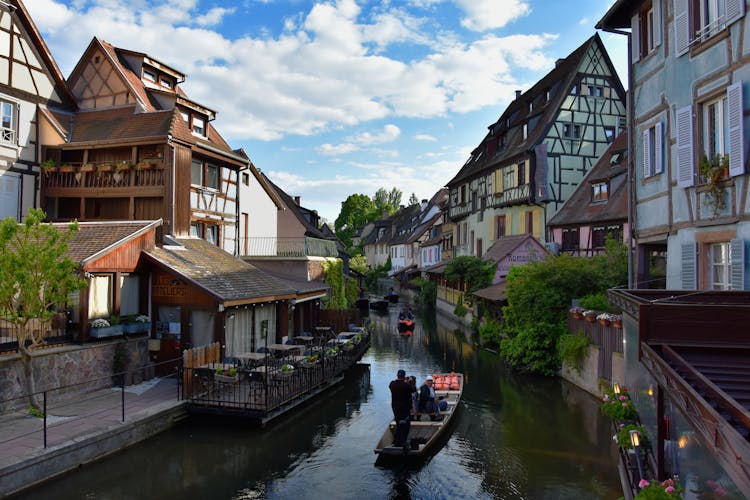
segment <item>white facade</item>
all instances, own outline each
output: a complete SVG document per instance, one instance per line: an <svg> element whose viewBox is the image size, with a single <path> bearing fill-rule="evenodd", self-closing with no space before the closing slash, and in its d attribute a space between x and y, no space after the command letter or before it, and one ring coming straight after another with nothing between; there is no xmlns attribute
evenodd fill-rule
<svg viewBox="0 0 750 500"><path fill-rule="evenodd" d="M239 255L275 255L277 236L278 206L261 183L252 166L250 168L239 172Z"/></svg>

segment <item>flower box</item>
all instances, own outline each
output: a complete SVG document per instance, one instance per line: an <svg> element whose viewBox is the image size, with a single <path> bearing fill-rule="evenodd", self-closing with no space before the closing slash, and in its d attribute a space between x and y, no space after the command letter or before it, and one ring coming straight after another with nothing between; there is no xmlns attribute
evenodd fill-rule
<svg viewBox="0 0 750 500"><path fill-rule="evenodd" d="M225 375L216 373L214 376L215 381L217 382L231 384L237 383L239 379L239 375L238 374L232 375Z"/></svg>
<svg viewBox="0 0 750 500"><path fill-rule="evenodd" d="M613 320L611 324L614 328L621 329L622 329L622 320Z"/></svg>
<svg viewBox="0 0 750 500"><path fill-rule="evenodd" d="M610 320L606 319L599 319L599 323L604 326L609 326L610 324Z"/></svg>
<svg viewBox="0 0 750 500"><path fill-rule="evenodd" d="M89 331L89 336L95 338L103 338L115 336L122 335L123 331L123 325L110 325L112 326L100 327L91 327Z"/></svg>
<svg viewBox="0 0 750 500"><path fill-rule="evenodd" d="M123 326L123 333L142 333L149 332L151 328L151 322L134 322L132 323L125 323Z"/></svg>

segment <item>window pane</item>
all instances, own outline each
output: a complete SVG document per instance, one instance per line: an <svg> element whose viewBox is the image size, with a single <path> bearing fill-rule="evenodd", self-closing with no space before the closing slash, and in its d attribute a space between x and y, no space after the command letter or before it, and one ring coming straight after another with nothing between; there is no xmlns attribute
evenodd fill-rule
<svg viewBox="0 0 750 500"><path fill-rule="evenodd" d="M206 187L215 188L213 189L218 189L219 185L218 174L218 167L213 165L208 165L207 170Z"/></svg>
<svg viewBox="0 0 750 500"><path fill-rule="evenodd" d="M111 276L105 275L103 276L95 276L90 280L89 295L89 319L98 318L108 318L111 313Z"/></svg>
<svg viewBox="0 0 750 500"><path fill-rule="evenodd" d="M2 102L2 128L13 128L13 105L10 103Z"/></svg>
<svg viewBox="0 0 750 500"><path fill-rule="evenodd" d="M191 184L202 186L203 184L203 166L202 162L193 160L191 166Z"/></svg>

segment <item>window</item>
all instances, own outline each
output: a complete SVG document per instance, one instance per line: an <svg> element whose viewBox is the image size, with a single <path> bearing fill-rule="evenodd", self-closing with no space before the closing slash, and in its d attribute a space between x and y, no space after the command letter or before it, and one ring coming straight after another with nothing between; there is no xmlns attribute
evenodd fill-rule
<svg viewBox="0 0 750 500"><path fill-rule="evenodd" d="M716 161L729 152L729 145L727 99L726 95L703 105L703 148L702 155L712 161Z"/></svg>
<svg viewBox="0 0 750 500"><path fill-rule="evenodd" d="M606 142L609 143L613 142L613 141L615 137L615 128L613 127L604 127L604 131Z"/></svg>
<svg viewBox="0 0 750 500"><path fill-rule="evenodd" d="M642 143L643 151L643 175L644 179L662 173L663 169L662 150L662 130L661 123L659 122L643 131Z"/></svg>
<svg viewBox="0 0 750 500"><path fill-rule="evenodd" d="M192 237L203 238L203 226L201 223L193 222L191 225L190 230L190 234Z"/></svg>
<svg viewBox="0 0 750 500"><path fill-rule="evenodd" d="M149 70L144 69L143 71L143 75L144 79L154 82L156 82L157 78L155 73Z"/></svg>
<svg viewBox="0 0 750 500"><path fill-rule="evenodd" d="M209 188L215 189L219 189L219 170L217 166L208 164L206 167L206 181L205 186Z"/></svg>
<svg viewBox="0 0 750 500"><path fill-rule="evenodd" d="M731 290L731 265L730 242L723 242L721 243L715 243L711 244L709 249L710 257L710 288L713 290Z"/></svg>
<svg viewBox="0 0 750 500"><path fill-rule="evenodd" d="M517 180L518 180L517 184L518 186L522 186L526 184L526 172L525 163L519 163L517 167L518 173Z"/></svg>
<svg viewBox="0 0 750 500"><path fill-rule="evenodd" d="M533 222L534 218L533 215L534 215L532 211L527 211L526 213L525 211L526 225L526 233L531 234L533 234L534 230L534 226Z"/></svg>
<svg viewBox="0 0 750 500"><path fill-rule="evenodd" d="M249 173L245 172L243 172L242 175L242 184L246 186L249 186Z"/></svg>
<svg viewBox="0 0 750 500"><path fill-rule="evenodd" d="M649 54L661 44L662 4L663 0L654 0L650 2L645 2L641 10L633 16L631 20L632 42L632 62L636 62Z"/></svg>
<svg viewBox="0 0 750 500"><path fill-rule="evenodd" d="M581 132L581 125L575 124L565 123L567 124L563 124L563 133L564 137L577 139L580 138Z"/></svg>
<svg viewBox="0 0 750 500"><path fill-rule="evenodd" d="M524 123L523 126L522 134L523 140L526 140L528 137L528 123Z"/></svg>
<svg viewBox="0 0 750 500"><path fill-rule="evenodd" d="M189 114L181 111L180 113L183 120L187 123L189 123Z"/></svg>
<svg viewBox="0 0 750 500"><path fill-rule="evenodd" d="M192 121L192 132L197 135L205 136L205 120L202 118L193 116Z"/></svg>
<svg viewBox="0 0 750 500"><path fill-rule="evenodd" d="M203 163L197 160L193 160L191 164L191 184L199 186L203 186Z"/></svg>
<svg viewBox="0 0 750 500"><path fill-rule="evenodd" d="M495 238L497 239L506 235L506 215L497 215L495 222Z"/></svg>
<svg viewBox="0 0 750 500"><path fill-rule="evenodd" d="M170 89L172 89L174 85L172 81L168 79L163 78L161 79L160 80L160 85L163 87Z"/></svg>
<svg viewBox="0 0 750 500"><path fill-rule="evenodd" d="M588 94L589 96L598 97L603 97L603 88L602 86L592 85L588 85Z"/></svg>
<svg viewBox="0 0 750 500"><path fill-rule="evenodd" d="M517 167L513 166L504 169L503 174L503 185L505 189L509 189L513 188L517 186L516 182L517 180L515 169Z"/></svg>
<svg viewBox="0 0 750 500"><path fill-rule="evenodd" d="M608 198L608 184L605 182L592 183L592 202L606 201Z"/></svg>
<svg viewBox="0 0 750 500"><path fill-rule="evenodd" d="M17 108L15 103L0 99L0 124L1 128L0 133L0 141L8 143L16 143L16 112Z"/></svg>
<svg viewBox="0 0 750 500"><path fill-rule="evenodd" d="M622 241L622 226L618 225L612 225L610 226L594 226L592 232L592 245L594 249L601 249L605 248L605 243L608 236L617 241Z"/></svg>
<svg viewBox="0 0 750 500"><path fill-rule="evenodd" d="M579 232L578 228L568 228L562 230L562 251L575 251L579 249L580 243L579 236Z"/></svg>
<svg viewBox="0 0 750 500"><path fill-rule="evenodd" d="M733 23L745 15L745 1L719 0L682 0L674 2L675 56L680 56L688 51L691 45L707 39L721 32ZM653 24L656 26L656 19ZM657 5L656 0L653 5ZM655 9L655 18L657 13Z"/></svg>

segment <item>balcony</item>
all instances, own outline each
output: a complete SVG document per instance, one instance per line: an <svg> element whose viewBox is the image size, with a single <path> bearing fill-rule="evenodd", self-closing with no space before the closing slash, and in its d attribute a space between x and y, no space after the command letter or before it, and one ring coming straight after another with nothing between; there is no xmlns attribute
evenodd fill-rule
<svg viewBox="0 0 750 500"><path fill-rule="evenodd" d="M494 198L491 199L491 207L498 207L508 205L530 203L530 184L524 184L516 187L506 189L500 193L495 193Z"/></svg>
<svg viewBox="0 0 750 500"><path fill-rule="evenodd" d="M288 237L284 238L270 237L246 237L241 247L243 256L274 257L338 257L338 250L334 241L308 237Z"/></svg>
<svg viewBox="0 0 750 500"><path fill-rule="evenodd" d="M466 203L461 205L454 205L450 207L449 212L449 217L452 219L458 218L466 215L470 213L472 208L471 204Z"/></svg>
<svg viewBox="0 0 750 500"><path fill-rule="evenodd" d="M162 196L164 192L165 180L166 175L161 160L150 163L142 163L135 165L128 163L70 163L57 167L43 167L42 184L45 196L52 197L64 196L97 197L128 196L132 195L143 196Z"/></svg>

